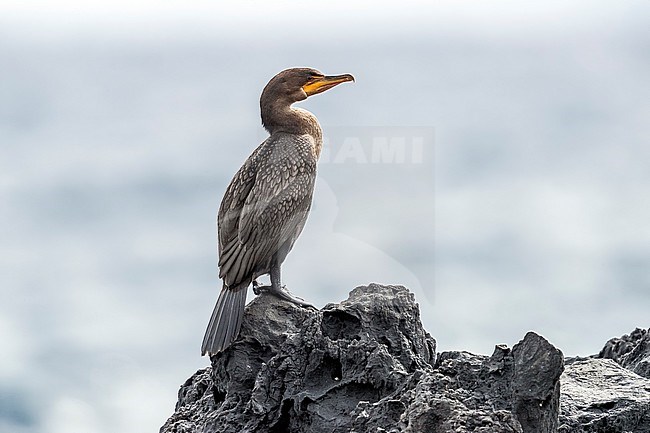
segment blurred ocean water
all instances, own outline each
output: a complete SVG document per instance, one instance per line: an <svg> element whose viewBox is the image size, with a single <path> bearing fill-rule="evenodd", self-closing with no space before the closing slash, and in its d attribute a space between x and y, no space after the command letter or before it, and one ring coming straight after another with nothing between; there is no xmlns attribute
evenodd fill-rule
<svg viewBox="0 0 650 433"><path fill-rule="evenodd" d="M554 3L528 11L512 2L499 2L499 9L463 10L449 3L397 12L350 15L342 3L316 23L294 22L295 14L271 20L260 11L246 18L247 10L179 9L179 17L145 13L158 11L152 4L122 22L120 11L71 13L73 5L49 18L32 10L8 7L0 15L0 331L0 432L140 432L158 428L172 411L178 384L209 360L199 357L199 345L218 289L214 219L222 193L234 172L265 135L259 121L258 100L261 89L276 72L290 66L313 66L327 73L353 73L358 80L299 104L318 115L327 139L312 212L306 228L283 267L285 283L295 292L320 306L343 299L354 286L371 282L404 284L416 293L425 326L444 350L463 349L490 354L495 343L514 344L529 328L538 331L569 355L595 353L608 338L647 324L650 295L650 145L650 102L647 7L641 3L593 4L570 8ZM290 22L292 31L278 29Z"/></svg>

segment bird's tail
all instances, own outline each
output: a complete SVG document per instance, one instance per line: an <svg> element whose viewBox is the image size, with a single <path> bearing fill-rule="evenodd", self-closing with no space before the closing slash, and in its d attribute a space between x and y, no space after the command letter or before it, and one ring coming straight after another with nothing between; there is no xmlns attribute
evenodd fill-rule
<svg viewBox="0 0 650 433"><path fill-rule="evenodd" d="M201 354L215 354L226 349L238 335L241 326L247 292L247 286L230 288L224 285L215 306L202 343Z"/></svg>

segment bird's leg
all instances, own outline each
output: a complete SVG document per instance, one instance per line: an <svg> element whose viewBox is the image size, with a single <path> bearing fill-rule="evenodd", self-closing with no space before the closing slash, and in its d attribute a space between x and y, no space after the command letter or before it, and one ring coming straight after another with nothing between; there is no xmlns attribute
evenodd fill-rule
<svg viewBox="0 0 650 433"><path fill-rule="evenodd" d="M255 295L259 295L261 294L263 290L263 286L259 286L261 285L254 279L252 282L252 285L253 291Z"/></svg>
<svg viewBox="0 0 650 433"><path fill-rule="evenodd" d="M270 292L271 290L271 286L267 285L262 285L255 280L252 281L253 291L255 295L259 295L265 292Z"/></svg>
<svg viewBox="0 0 650 433"><path fill-rule="evenodd" d="M312 305L301 298L294 295L289 292L286 287L281 285L281 275L280 264L275 260L272 261L270 272L271 284L269 292L270 293L280 298L295 304L307 307L314 307Z"/></svg>

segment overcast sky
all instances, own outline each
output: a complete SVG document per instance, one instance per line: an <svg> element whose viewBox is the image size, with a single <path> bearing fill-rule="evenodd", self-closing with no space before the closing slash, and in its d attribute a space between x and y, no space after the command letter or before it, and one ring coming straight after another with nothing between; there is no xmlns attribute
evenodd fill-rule
<svg viewBox="0 0 650 433"><path fill-rule="evenodd" d="M648 325L650 289L650 143L650 68L647 2L434 2L232 2L221 8L208 1L0 2L0 254L0 342L0 432L154 432L173 411L178 385L210 360L199 357L199 346L218 290L214 217L226 185L243 160L266 135L259 123L258 97L271 76L289 66L311 66L331 74L353 73L357 80L299 104L317 114L327 137L312 212L304 232L283 267L285 283L295 293L321 306L344 299L353 287L373 281L406 285L416 294L425 327L438 341L439 349L491 353L495 343L515 344L529 329L539 332L568 355L596 354L607 339Z"/></svg>

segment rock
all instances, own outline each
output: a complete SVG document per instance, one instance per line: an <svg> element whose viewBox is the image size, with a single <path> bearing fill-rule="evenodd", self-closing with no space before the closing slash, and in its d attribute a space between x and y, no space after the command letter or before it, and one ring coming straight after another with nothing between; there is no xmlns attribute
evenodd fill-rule
<svg viewBox="0 0 650 433"><path fill-rule="evenodd" d="M582 432L589 433L608 433L612 432L637 433L650 433L650 381L622 367L610 359L598 359L588 358L567 361L567 365L561 380L561 411L559 432L564 433Z"/></svg>
<svg viewBox="0 0 650 433"><path fill-rule="evenodd" d="M611 359L641 376L650 379L650 329L646 330L637 328L631 334L618 338L614 338L609 340L597 357Z"/></svg>
<svg viewBox="0 0 650 433"><path fill-rule="evenodd" d="M650 381L631 371L647 365L648 331L638 330L618 340L609 340L600 358L568 359L565 371L563 354L540 335L530 332L511 349L499 344L490 357L461 351L436 353L436 341L422 328L419 310L412 293L403 287L372 284L354 289L348 299L338 304L330 304L319 311L296 306L267 295L258 296L247 306L240 335L228 350L211 358L212 366L197 372L181 387L175 412L160 429L161 433L324 432L381 433L498 433L649 432Z"/></svg>
<svg viewBox="0 0 650 433"><path fill-rule="evenodd" d="M524 338L524 340L513 347L514 366L513 391L513 409L525 432L556 432L557 428L560 391L560 384L559 379L564 367L564 361L562 353L547 341L533 332L529 332Z"/></svg>
<svg viewBox="0 0 650 433"><path fill-rule="evenodd" d="M579 358L568 360L566 369L561 379L561 396L560 433L566 433L579 431L598 433L621 432L628 433L650 433L650 331L637 328L631 334L609 340L598 355L587 358Z"/></svg>

